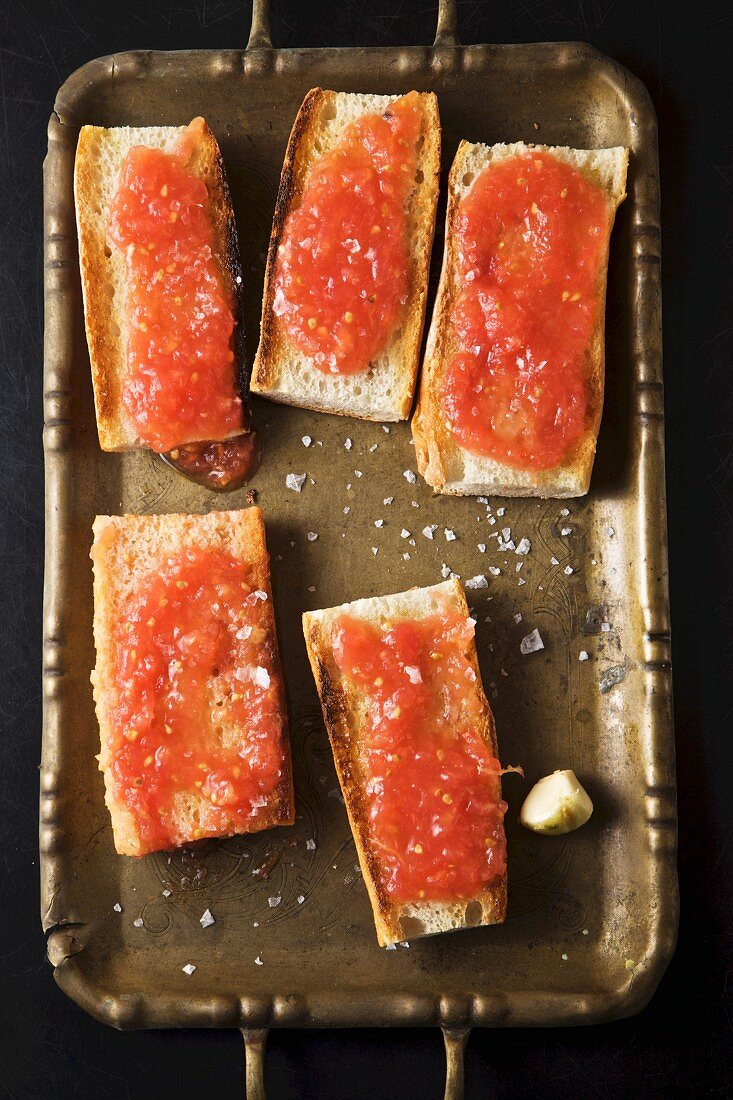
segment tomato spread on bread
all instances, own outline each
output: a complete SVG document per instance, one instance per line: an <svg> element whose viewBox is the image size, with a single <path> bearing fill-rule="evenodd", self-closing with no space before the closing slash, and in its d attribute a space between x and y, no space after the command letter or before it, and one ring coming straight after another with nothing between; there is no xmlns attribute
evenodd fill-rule
<svg viewBox="0 0 733 1100"><path fill-rule="evenodd" d="M110 674L112 681L110 768L116 798L133 814L141 840L140 854L174 846L190 800L197 816L190 829L192 839L245 831L275 792L284 769L285 711L267 593L252 586L249 567L222 550L190 548L171 556L128 593L114 627Z"/></svg>
<svg viewBox="0 0 733 1100"><path fill-rule="evenodd" d="M473 645L473 622L447 605L437 613L418 620L395 620L380 627L345 613L334 624L332 641L335 660L345 680L366 699L360 728L362 784L366 794L369 837L378 854L379 873L384 888L396 902L469 900L507 868L503 819L507 805L500 799L500 766L481 731L486 719L487 703L477 687L477 674L469 655Z"/></svg>
<svg viewBox="0 0 733 1100"><path fill-rule="evenodd" d="M458 289L454 298L450 321L456 348L442 382L442 404L449 431L470 451L519 469L540 470L554 468L572 455L593 417L588 374L591 343L602 310L601 277L614 212L606 194L574 167L543 151L514 156L483 169L459 204L454 229Z"/></svg>
<svg viewBox="0 0 733 1100"><path fill-rule="evenodd" d="M141 442L159 453L189 441L221 439L242 427L243 409L237 384L233 339L235 325L234 304L221 279L220 262L216 258L211 206L206 183L189 168L205 125L203 119L196 119L182 132L174 152L140 146L131 148L123 164L107 227L110 246L123 252L126 266L127 370L121 398Z"/></svg>
<svg viewBox="0 0 733 1100"><path fill-rule="evenodd" d="M398 323L410 289L410 243L407 236L407 205L414 186L422 117L417 93L412 92L391 103L383 113L364 114L346 128L338 144L317 161L306 182L299 204L285 219L275 264L273 312L279 317L289 340L324 373L349 375L366 370L383 349Z"/></svg>

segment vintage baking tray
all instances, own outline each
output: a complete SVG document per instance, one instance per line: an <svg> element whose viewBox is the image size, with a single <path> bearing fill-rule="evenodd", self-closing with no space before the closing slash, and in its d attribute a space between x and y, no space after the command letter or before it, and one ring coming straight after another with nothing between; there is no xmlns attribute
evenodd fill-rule
<svg viewBox="0 0 733 1100"><path fill-rule="evenodd" d="M674 948L677 917L675 786L667 575L660 313L659 188L655 114L641 83L585 44L459 45L455 36L455 5L443 2L434 47L278 51L270 46L266 6L258 3L246 51L130 52L93 61L70 77L57 95L45 168L45 418L47 547L45 588L44 731L41 789L42 904L49 954L59 985L95 1017L121 1028L199 1026L247 1028L250 1053L261 1054L264 1028L286 1026L439 1025L448 1031L453 1090L459 1085L461 1043L469 1026L581 1024L629 1015L647 1003ZM282 156L292 119L306 90L316 86L370 92L437 91L442 117L446 173L460 137L492 142L520 139L582 147L628 145L631 151L629 194L613 233L607 315L607 399L592 489L587 499L567 502L492 500L496 526L476 500L440 497L403 475L415 467L409 429L326 416L258 401L253 411L266 439L265 461L254 483L267 523L277 615L289 699L298 809L296 827L136 861L115 856L96 758L98 736L88 676L93 663L90 538L95 513L199 511L246 505L245 491L219 497L186 481L148 453L103 454L98 447L82 315L72 192L74 150L80 124L182 124L203 113L220 139L232 189L244 261L250 354L256 345L264 256ZM507 776L510 896L506 925L425 939L390 952L378 949L309 671L299 622L302 610L438 581L443 562L465 578L485 572L489 589L470 593L477 614L480 662L496 715L503 761L523 764L531 781L557 767L574 767L597 805L590 825L565 838L538 838L517 826L517 813L528 784ZM515 554L497 552L488 536L504 526L533 545L521 572ZM545 650L522 657L519 640L538 626ZM290 470L309 475L301 495L284 488ZM209 907L217 923L204 931L198 920ZM432 542L419 533L428 524L439 525Z"/></svg>

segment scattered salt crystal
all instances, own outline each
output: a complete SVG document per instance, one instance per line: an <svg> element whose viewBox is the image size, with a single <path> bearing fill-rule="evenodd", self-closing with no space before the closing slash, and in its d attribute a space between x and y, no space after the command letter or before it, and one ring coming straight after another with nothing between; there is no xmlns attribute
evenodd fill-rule
<svg viewBox="0 0 733 1100"><path fill-rule="evenodd" d="M563 572L567 575L569 576L574 573L574 570L572 566L568 565L564 568Z"/></svg>
<svg viewBox="0 0 733 1100"><path fill-rule="evenodd" d="M162 891L162 896L167 897L171 896L171 891L167 888Z"/></svg>
<svg viewBox="0 0 733 1100"><path fill-rule="evenodd" d="M387 498L384 498L383 503L386 507L392 504L395 498L391 496Z"/></svg>
<svg viewBox="0 0 733 1100"><path fill-rule="evenodd" d="M478 497L477 498L477 502L481 504L488 505L488 498L484 496L480 496Z"/></svg>
<svg viewBox="0 0 733 1100"><path fill-rule="evenodd" d="M446 563L442 563L441 568L441 575L446 579L451 576L452 572L450 568Z"/></svg>
<svg viewBox="0 0 733 1100"><path fill-rule="evenodd" d="M506 509L502 507L498 509L496 514L500 517L504 516Z"/></svg>
<svg viewBox="0 0 733 1100"><path fill-rule="evenodd" d="M355 471L354 472L357 478L361 478L363 476L363 472L355 469Z"/></svg>
<svg viewBox="0 0 733 1100"><path fill-rule="evenodd" d="M523 638L520 644L520 652L525 655L544 649L544 644L539 631L536 627L532 632Z"/></svg>
<svg viewBox="0 0 733 1100"><path fill-rule="evenodd" d="M182 971L189 976L190 976L195 972L197 968L195 964L189 963L182 967Z"/></svg>
<svg viewBox="0 0 733 1100"><path fill-rule="evenodd" d="M560 515L564 517L569 516L570 514L569 508L565 507L560 510Z"/></svg>
<svg viewBox="0 0 733 1100"><path fill-rule="evenodd" d="M416 481L416 474L412 470L408 469L403 471L403 475L410 484L414 484Z"/></svg>
<svg viewBox="0 0 733 1100"><path fill-rule="evenodd" d="M382 528L384 526L384 522L381 518L374 521L374 526L378 528Z"/></svg>
<svg viewBox="0 0 733 1100"><path fill-rule="evenodd" d="M382 428L385 433L389 433L390 431L390 427L386 425L382 425Z"/></svg>
<svg viewBox="0 0 733 1100"><path fill-rule="evenodd" d="M403 560L410 560L411 556L409 552L405 552L402 554Z"/></svg>
<svg viewBox="0 0 733 1100"><path fill-rule="evenodd" d="M477 575L471 578L470 578L465 581L465 587L469 589L482 589L488 587L488 582L485 575Z"/></svg>
<svg viewBox="0 0 733 1100"><path fill-rule="evenodd" d="M480 544L477 544L478 548L481 553L485 553L486 551L486 544L482 543L478 543Z"/></svg>
<svg viewBox="0 0 733 1100"><path fill-rule="evenodd" d="M488 571L492 576L496 576L500 575L501 571L498 567L494 566L490 566Z"/></svg>
<svg viewBox="0 0 733 1100"><path fill-rule="evenodd" d="M315 542L318 538L318 534L310 530L307 534L307 538L309 542Z"/></svg>
<svg viewBox="0 0 733 1100"><path fill-rule="evenodd" d="M134 927L139 928L143 927L144 923L143 918L139 917L140 918L136 918L133 922Z"/></svg>
<svg viewBox="0 0 733 1100"><path fill-rule="evenodd" d="M614 528L610 527L607 530L607 532L609 537L613 537L615 534Z"/></svg>
<svg viewBox="0 0 733 1100"><path fill-rule="evenodd" d="M259 966L263 966L263 961L260 956L258 956L254 959L254 963Z"/></svg>
<svg viewBox="0 0 733 1100"><path fill-rule="evenodd" d="M408 541L410 546L415 547L416 545L416 541L414 537L410 537Z"/></svg>
<svg viewBox="0 0 733 1100"><path fill-rule="evenodd" d="M437 525L429 525L424 527L422 531L423 536L433 541L435 531L437 530Z"/></svg>
<svg viewBox="0 0 733 1100"><path fill-rule="evenodd" d="M378 553L378 547L374 547L374 546L371 548L374 556L376 556Z"/></svg>
<svg viewBox="0 0 733 1100"><path fill-rule="evenodd" d="M343 509L343 513L344 515L348 515L350 511L350 507L349 506L345 506Z"/></svg>
<svg viewBox="0 0 733 1100"><path fill-rule="evenodd" d="M550 560L552 565L559 565L559 560L554 556L552 556Z"/></svg>
<svg viewBox="0 0 733 1100"><path fill-rule="evenodd" d="M347 451L351 449L353 445L351 438L347 437L344 443L344 446Z"/></svg>
<svg viewBox="0 0 733 1100"><path fill-rule="evenodd" d="M490 525L494 525L496 522L496 518L493 516L488 516L488 521Z"/></svg>
<svg viewBox="0 0 733 1100"><path fill-rule="evenodd" d="M571 535L572 533L572 528L568 527L563 527L561 530L561 536L565 537Z"/></svg>
<svg viewBox="0 0 733 1100"><path fill-rule="evenodd" d="M511 537L511 527L504 527L501 533L504 540L508 541Z"/></svg>
<svg viewBox="0 0 733 1100"><path fill-rule="evenodd" d="M579 654L579 661L582 662L589 660L589 655L587 651L583 650Z"/></svg>
<svg viewBox="0 0 733 1100"><path fill-rule="evenodd" d="M285 479L285 483L287 488L299 493L302 491L302 487L305 481L307 476L305 473L301 474L288 473Z"/></svg>
<svg viewBox="0 0 733 1100"><path fill-rule="evenodd" d="M561 956L561 957L563 961L567 961L568 960L568 956L567 953L563 953Z"/></svg>
<svg viewBox="0 0 733 1100"><path fill-rule="evenodd" d="M455 541L456 537L455 532L451 529L447 528L444 529L444 533L446 541Z"/></svg>
<svg viewBox="0 0 733 1100"><path fill-rule="evenodd" d="M310 839L306 841L306 849L310 851L316 850L316 843L314 839Z"/></svg>
<svg viewBox="0 0 733 1100"><path fill-rule="evenodd" d="M526 584L526 583L525 579L521 578L518 581L518 586L522 586L522 585Z"/></svg>
<svg viewBox="0 0 733 1100"><path fill-rule="evenodd" d="M306 448L310 447L312 442L312 438L308 435L304 435L302 438L302 443Z"/></svg>
<svg viewBox="0 0 733 1100"><path fill-rule="evenodd" d="M519 623L523 621L523 617L521 613L517 613L514 615L514 619L515 623Z"/></svg>
<svg viewBox="0 0 733 1100"><path fill-rule="evenodd" d="M267 669L261 666L257 666L252 677L254 683L263 689L267 689L270 684L270 675Z"/></svg>
<svg viewBox="0 0 733 1100"><path fill-rule="evenodd" d="M385 949L389 951L396 951L398 945L394 944L388 944Z"/></svg>
<svg viewBox="0 0 733 1100"><path fill-rule="evenodd" d="M602 632L610 632L611 628L611 624L607 622L603 622L599 625Z"/></svg>
<svg viewBox="0 0 733 1100"><path fill-rule="evenodd" d="M248 639L252 632L252 625L244 625L235 633L235 638L242 641Z"/></svg>
<svg viewBox="0 0 733 1100"><path fill-rule="evenodd" d="M118 902L114 904L113 909L117 912L121 914L122 910L121 904Z"/></svg>
<svg viewBox="0 0 733 1100"><path fill-rule="evenodd" d="M248 595L245 602L251 606L254 606L259 601L265 602L268 598L267 592L263 590L255 590Z"/></svg>
<svg viewBox="0 0 733 1100"><path fill-rule="evenodd" d="M516 548L516 554L524 556L528 554L531 549L531 541L527 538L522 538L518 544Z"/></svg>
<svg viewBox="0 0 733 1100"><path fill-rule="evenodd" d="M305 900L305 896L301 894L302 895L298 895L296 899L298 904L303 904Z"/></svg>
<svg viewBox="0 0 733 1100"><path fill-rule="evenodd" d="M520 572L524 564L524 561L520 561L516 563L515 567L515 571L516 573Z"/></svg>
<svg viewBox="0 0 733 1100"><path fill-rule="evenodd" d="M375 443L369 447L369 451L372 452L376 451L377 447L378 449L378 444Z"/></svg>
<svg viewBox="0 0 733 1100"><path fill-rule="evenodd" d="M270 908L275 908L280 905L282 900L282 896L274 896L268 898L268 904Z"/></svg>
<svg viewBox="0 0 733 1100"><path fill-rule="evenodd" d="M204 912L200 918L199 922L204 929L211 926L216 922L209 908L207 908Z"/></svg>
<svg viewBox="0 0 733 1100"><path fill-rule="evenodd" d="M308 591L311 593L315 593L316 591L316 586L311 585L311 586L308 587Z"/></svg>
<svg viewBox="0 0 733 1100"><path fill-rule="evenodd" d="M403 539L410 538L411 532L404 528L401 531L401 536Z"/></svg>

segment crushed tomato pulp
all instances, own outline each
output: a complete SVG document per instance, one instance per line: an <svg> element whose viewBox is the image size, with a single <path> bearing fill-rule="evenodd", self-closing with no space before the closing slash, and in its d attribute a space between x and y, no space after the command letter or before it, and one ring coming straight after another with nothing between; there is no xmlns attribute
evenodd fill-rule
<svg viewBox="0 0 733 1100"><path fill-rule="evenodd" d="M222 282L216 258L207 184L187 167L203 135L204 121L196 118L181 135L174 153L136 145L126 155L110 214L108 233L110 244L124 253L127 271L126 311L130 326L127 350L127 373L121 398L142 443L161 453L187 441L220 439L242 426L242 402L238 391L232 342L235 325L233 303Z"/></svg>
<svg viewBox="0 0 733 1100"><path fill-rule="evenodd" d="M589 346L600 308L599 275L605 257L613 213L604 191L587 180L577 169L544 152L513 157L483 170L459 204L455 222L455 243L460 291L455 298L450 319L458 349L449 363L443 383L442 403L449 428L465 448L520 469L549 469L561 463L582 436L590 415L587 368Z"/></svg>
<svg viewBox="0 0 733 1100"><path fill-rule="evenodd" d="M276 258L273 307L291 342L324 373L352 374L365 370L382 350L399 321L410 288L409 251L406 228L406 209L414 184L422 118L417 93L412 92L390 104L383 114L365 114L347 127L337 145L318 160L306 182L299 205L286 218Z"/></svg>
<svg viewBox="0 0 733 1100"><path fill-rule="evenodd" d="M128 597L114 631L113 681L117 698L112 710L111 776L117 794L135 816L142 842L141 853L168 848L181 842L174 819L187 797L201 798L192 835L184 839L243 832L270 799L283 772L284 717L276 653L266 593L253 587L248 567L222 551L191 548L177 553L141 582Z"/></svg>
<svg viewBox="0 0 733 1100"><path fill-rule="evenodd" d="M423 619L393 622L381 628L346 614L335 623L333 638L335 659L346 681L367 697L367 711L360 734L364 745L361 760L367 797L371 841L378 853L382 884L394 900L404 902L468 900L506 869L503 817L506 807L500 796L500 766L480 732L487 706L482 693L476 690L476 674L469 655L473 637L473 621L447 607Z"/></svg>

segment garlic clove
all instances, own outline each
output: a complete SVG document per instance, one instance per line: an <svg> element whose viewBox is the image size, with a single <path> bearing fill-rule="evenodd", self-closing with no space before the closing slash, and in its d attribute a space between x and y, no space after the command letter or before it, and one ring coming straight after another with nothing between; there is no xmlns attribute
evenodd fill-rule
<svg viewBox="0 0 733 1100"><path fill-rule="evenodd" d="M530 791L525 800L520 813L520 821L523 826L532 831L544 834L556 835L570 832L585 824L591 817L593 810L592 801L571 769L556 771L538 781Z"/></svg>

